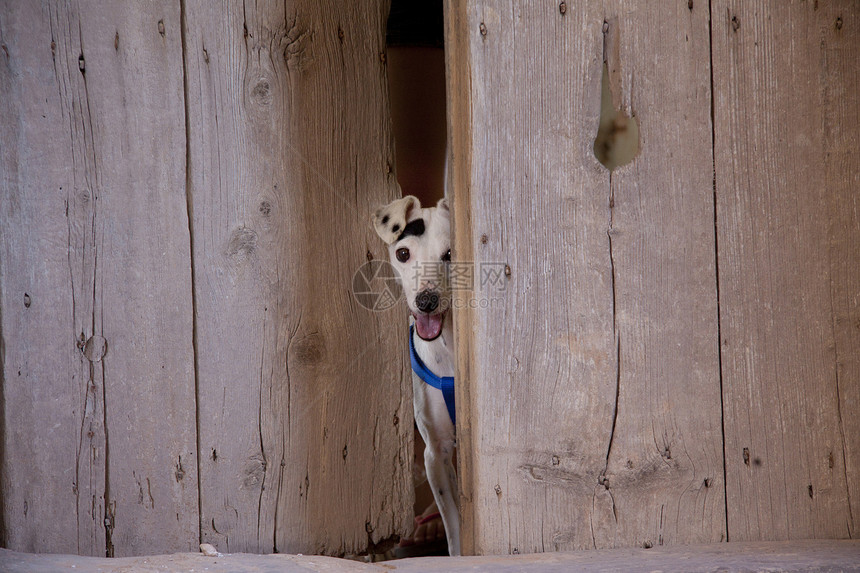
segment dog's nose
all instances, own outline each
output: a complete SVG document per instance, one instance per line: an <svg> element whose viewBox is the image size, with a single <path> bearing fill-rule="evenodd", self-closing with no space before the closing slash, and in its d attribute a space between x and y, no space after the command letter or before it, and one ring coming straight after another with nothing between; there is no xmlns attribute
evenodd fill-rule
<svg viewBox="0 0 860 573"><path fill-rule="evenodd" d="M439 296L437 292L426 289L418 293L416 297L416 306L421 312L430 313L434 311L439 305Z"/></svg>

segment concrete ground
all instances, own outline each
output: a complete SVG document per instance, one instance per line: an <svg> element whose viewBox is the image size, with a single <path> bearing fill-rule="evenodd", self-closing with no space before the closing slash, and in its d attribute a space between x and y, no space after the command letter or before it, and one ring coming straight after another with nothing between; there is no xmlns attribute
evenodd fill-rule
<svg viewBox="0 0 860 573"><path fill-rule="evenodd" d="M313 571L329 573L352 572L385 572L423 573L439 571L452 572L520 572L549 573L573 571L597 572L676 571L680 572L827 571L860 571L860 541L819 540L815 541L733 543L693 546L672 546L647 549L622 549L506 556L464 557L427 557L375 563L365 563L329 557L293 555L263 555L237 554L209 557L199 554L180 554L111 559L60 555L17 553L0 548L0 570L4 573L45 573L52 572L101 573L165 572L188 573L288 573Z"/></svg>

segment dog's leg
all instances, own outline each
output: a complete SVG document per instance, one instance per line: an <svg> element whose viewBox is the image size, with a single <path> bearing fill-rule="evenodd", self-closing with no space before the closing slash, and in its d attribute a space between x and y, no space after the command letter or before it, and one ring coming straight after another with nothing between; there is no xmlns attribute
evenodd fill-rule
<svg viewBox="0 0 860 573"><path fill-rule="evenodd" d="M433 442L432 438L427 441L424 455L427 478L444 524L450 556L460 556L459 515L457 501L458 494L456 476L452 462L454 439Z"/></svg>
<svg viewBox="0 0 860 573"><path fill-rule="evenodd" d="M459 516L457 499L459 494L452 459L455 442L455 431L447 410L441 391L430 387L413 373L413 390L415 421L425 443L424 459L427 478L444 525L450 555L460 555Z"/></svg>

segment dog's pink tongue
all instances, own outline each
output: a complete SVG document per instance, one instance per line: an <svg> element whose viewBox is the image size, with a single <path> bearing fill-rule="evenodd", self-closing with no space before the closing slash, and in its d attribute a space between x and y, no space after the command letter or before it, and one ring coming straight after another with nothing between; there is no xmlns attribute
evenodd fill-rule
<svg viewBox="0 0 860 573"><path fill-rule="evenodd" d="M420 337L427 340L432 340L439 336L442 327L443 315L439 314L430 315L418 313L414 315L416 328Z"/></svg>

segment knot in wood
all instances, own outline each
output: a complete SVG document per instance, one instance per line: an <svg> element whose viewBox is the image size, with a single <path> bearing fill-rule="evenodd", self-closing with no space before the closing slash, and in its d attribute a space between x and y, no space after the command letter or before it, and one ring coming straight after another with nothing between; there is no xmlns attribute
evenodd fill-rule
<svg viewBox="0 0 860 573"><path fill-rule="evenodd" d="M243 487L252 489L262 482L265 475L266 467L265 459L262 454L257 454L248 459L244 469L245 477L243 481Z"/></svg>
<svg viewBox="0 0 860 573"><path fill-rule="evenodd" d="M233 231L227 247L227 254L232 257L238 255L250 255L256 250L258 236L255 231L246 227L239 227Z"/></svg>
<svg viewBox="0 0 860 573"><path fill-rule="evenodd" d="M183 467L182 468L181 457L175 467L174 476L177 483L182 481L185 477L186 473Z"/></svg>
<svg viewBox="0 0 860 573"><path fill-rule="evenodd" d="M258 79L252 90L251 95L253 101L262 106L267 106L271 105L273 98L270 83L267 78L262 78Z"/></svg>
<svg viewBox="0 0 860 573"><path fill-rule="evenodd" d="M319 363L323 361L325 354L325 339L319 333L313 333L295 341L295 345L291 352L297 361L301 363L310 365Z"/></svg>
<svg viewBox="0 0 860 573"><path fill-rule="evenodd" d="M84 356L91 362L96 363L102 360L107 350L107 344L106 339L99 335L94 335L87 340L84 344L83 351Z"/></svg>

